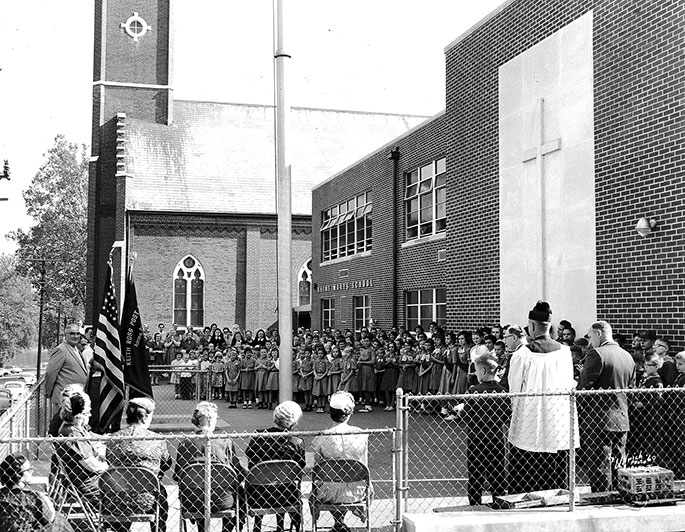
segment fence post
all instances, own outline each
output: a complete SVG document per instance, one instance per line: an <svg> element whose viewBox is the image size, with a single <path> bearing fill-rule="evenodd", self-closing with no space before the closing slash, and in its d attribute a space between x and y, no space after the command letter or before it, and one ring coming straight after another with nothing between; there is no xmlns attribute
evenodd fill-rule
<svg viewBox="0 0 685 532"><path fill-rule="evenodd" d="M206 436L204 455L205 461L205 487L204 494L205 500L204 515L205 525L204 530L208 531L211 530L211 497L212 493L211 486L211 460L212 458L211 441L209 433Z"/></svg>
<svg viewBox="0 0 685 532"><path fill-rule="evenodd" d="M403 447L404 437L404 412L402 407L403 401L403 390L399 387L396 391L396 431L394 437L394 475L395 509L394 526L395 532L401 532L401 522L403 498L402 494L404 486L403 481L404 477L403 473L404 453Z"/></svg>
<svg viewBox="0 0 685 532"><path fill-rule="evenodd" d="M568 483L569 493L569 512L573 512L575 508L575 478L576 472L575 463L576 459L575 446L575 424L576 418L575 414L576 410L576 399L575 390L571 389L569 398L570 412L570 421L569 425L570 429L569 440L570 444L569 453Z"/></svg>
<svg viewBox="0 0 685 532"><path fill-rule="evenodd" d="M27 398L25 398L24 407L24 417L25 415L24 423L24 432L23 437L27 438L30 437L30 411L29 406L31 401ZM27 456L30 449L30 443L25 441L25 447L24 451Z"/></svg>
<svg viewBox="0 0 685 532"><path fill-rule="evenodd" d="M201 390L201 381L203 377L204 372L199 371L195 373L196 380L195 378L196 388L196 393L195 395L198 402L202 400L200 396Z"/></svg>
<svg viewBox="0 0 685 532"><path fill-rule="evenodd" d="M402 468L403 476L402 480L403 486L403 495L404 503L403 511L408 512L409 478L409 428L409 411L410 413L409 397L403 391L402 396L403 431L403 442L402 446L403 450L403 463Z"/></svg>

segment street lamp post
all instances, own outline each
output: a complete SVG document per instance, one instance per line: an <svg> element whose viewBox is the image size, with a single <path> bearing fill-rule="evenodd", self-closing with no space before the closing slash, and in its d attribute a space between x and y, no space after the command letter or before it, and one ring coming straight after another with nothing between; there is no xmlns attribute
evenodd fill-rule
<svg viewBox="0 0 685 532"><path fill-rule="evenodd" d="M39 283L40 287L39 323L38 332L37 360L36 365L36 382L40 378L41 372L42 344L43 317L44 313L44 296L46 280L46 262L55 262L55 259L47 258L27 258L26 262L36 262L40 264L40 279Z"/></svg>

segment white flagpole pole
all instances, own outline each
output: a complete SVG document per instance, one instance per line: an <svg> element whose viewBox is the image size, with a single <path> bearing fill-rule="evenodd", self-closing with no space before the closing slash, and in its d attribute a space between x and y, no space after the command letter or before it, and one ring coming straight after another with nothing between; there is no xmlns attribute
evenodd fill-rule
<svg viewBox="0 0 685 532"><path fill-rule="evenodd" d="M274 53L275 67L276 131L275 129L277 188L276 186L278 228L277 249L278 320L278 326L280 338L279 361L279 401L292 400L292 329L291 246L292 232L291 209L291 182L290 167L286 150L286 141L288 126L289 107L286 100L285 87L286 59L291 58L284 50L283 23L284 16L283 0L274 0L275 49Z"/></svg>

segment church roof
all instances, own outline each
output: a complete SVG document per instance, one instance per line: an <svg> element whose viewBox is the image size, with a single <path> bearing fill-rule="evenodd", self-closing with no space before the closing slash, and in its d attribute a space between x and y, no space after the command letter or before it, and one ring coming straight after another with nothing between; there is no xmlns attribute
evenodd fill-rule
<svg viewBox="0 0 685 532"><path fill-rule="evenodd" d="M126 169L128 176L126 205L128 210L222 213L275 214L274 108L270 106L188 101L175 101L174 106L174 123L170 126L127 118L125 127ZM292 107L291 112L291 127L288 138L289 156L292 167L292 214L311 214L311 188L369 152L425 120L423 116L358 112Z"/></svg>

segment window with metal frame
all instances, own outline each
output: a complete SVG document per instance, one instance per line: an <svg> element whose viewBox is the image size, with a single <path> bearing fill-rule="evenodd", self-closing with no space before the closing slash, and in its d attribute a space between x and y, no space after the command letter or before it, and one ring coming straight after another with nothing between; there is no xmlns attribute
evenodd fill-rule
<svg viewBox="0 0 685 532"><path fill-rule="evenodd" d="M446 158L440 158L405 174L406 182L405 198L406 218L406 241L437 234L446 230Z"/></svg>
<svg viewBox="0 0 685 532"><path fill-rule="evenodd" d="M372 195L370 190L339 204L322 211L322 222L320 230L321 238L321 261L324 262L372 250Z"/></svg>

